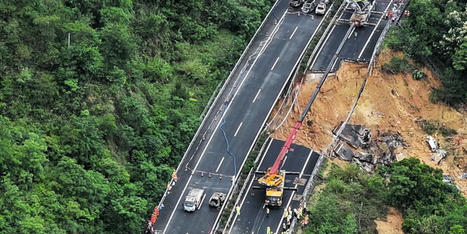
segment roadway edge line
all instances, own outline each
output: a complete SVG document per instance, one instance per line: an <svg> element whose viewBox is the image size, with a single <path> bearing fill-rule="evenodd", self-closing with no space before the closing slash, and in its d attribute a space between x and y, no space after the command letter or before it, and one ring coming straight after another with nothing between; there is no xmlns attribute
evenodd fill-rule
<svg viewBox="0 0 467 234"><path fill-rule="evenodd" d="M384 16L389 8L392 4L393 0L391 0L385 9L379 20L377 24L373 30L364 46L361 51L358 57L357 56L357 61L359 60L364 52L370 41L375 32L379 26L379 25L384 17Z"/></svg>
<svg viewBox="0 0 467 234"><path fill-rule="evenodd" d="M291 70L291 71L288 76L288 79L285 81L280 93L283 91L292 75L297 67L297 66L301 60L313 38L318 29L318 26L310 37L307 44L306 45L303 49L302 54L298 57L297 61ZM251 146L246 155L247 155L243 161L243 162L240 168L243 168L244 163L245 163L247 158L255 144L257 139L262 131L258 131L258 132ZM271 113L278 100L281 95L279 94L274 102L261 126L263 127ZM226 203L225 201L214 224L211 229L212 230L217 224ZM232 185L226 197L228 201L228 198L229 200L232 190L233 186ZM236 175L233 184L237 183L238 178ZM324 18L323 18L320 23L320 24L323 22Z"/></svg>
<svg viewBox="0 0 467 234"><path fill-rule="evenodd" d="M250 183L248 186L245 194L243 194L243 197L241 202L240 203L240 207L242 207L247 195L250 190L252 184L255 179L254 175L253 178L252 177ZM264 158L266 157L266 153L267 153L271 145L274 140L272 137L265 151L264 152L258 165L259 168L263 162ZM226 233L230 233L231 232L236 220L238 216L239 215L235 213L235 215L233 219L232 224L230 227L228 232ZM235 208L238 204L238 202L237 201L234 205ZM255 169L253 173L257 173Z"/></svg>
<svg viewBox="0 0 467 234"><path fill-rule="evenodd" d="M250 68L237 89L232 99L227 106L224 111L222 115L219 119L217 126L214 129L199 158L194 168L193 169L191 174L176 204L170 215L166 226L163 230L163 233L165 233L178 206L182 197L186 190L186 189L191 181L194 172L203 158L204 154L207 149L210 142L214 136L217 129L222 122L221 120L222 120L228 111L235 98L235 97L241 88L244 82L247 78L252 69L261 55L262 53L269 44L267 43L264 48L257 56L252 64ZM268 40L272 39L275 34L275 33L269 36ZM225 202L224 203L219 213L220 214L224 208ZM279 24L278 23L273 31L273 32L277 30L274 30L280 26L280 24ZM237 175L234 175L235 180L231 182L233 182L237 180ZM285 11L285 12L282 17L282 18L286 16L287 11ZM216 224L219 217L219 215L216 219L215 224ZM241 168L242 168L246 160L244 160L244 161ZM229 197L229 195L226 196ZM250 149L251 151L251 146ZM181 165L180 163L179 166ZM233 187L232 185L231 188ZM229 193L230 195L230 190Z"/></svg>
<svg viewBox="0 0 467 234"><path fill-rule="evenodd" d="M306 72L306 71L311 69L312 65L311 66L312 61L317 54L317 50L323 46L324 39L323 38L327 37L328 33L331 33L328 31L332 28L330 27L335 24L336 19L335 17L340 13L338 12L347 7L347 3L346 5L344 0L341 5L340 5L338 9L323 33L323 34L313 50L313 51L307 63L306 68L304 71L304 75ZM333 3L329 9L331 9L334 4L334 1ZM327 16L327 14L331 11L328 11L325 16L326 18ZM338 18L341 16L337 17Z"/></svg>
<svg viewBox="0 0 467 234"><path fill-rule="evenodd" d="M222 95L229 83L232 79L234 73L238 67L238 66L244 58L250 48L252 43L257 39L258 32L260 32L263 27L265 23L268 19L280 0L276 0L268 13L250 40L248 44L240 57L237 61L234 67L229 74L217 96L211 104L211 106L208 111L205 115L190 143L186 150L175 171L177 174L181 167L188 153L191 149L193 145L203 128L207 119L209 119L205 117L210 115L215 105L218 101ZM167 187L159 203L163 203L168 193ZM172 178L169 182L171 184L175 180ZM210 130L208 124L206 131Z"/></svg>

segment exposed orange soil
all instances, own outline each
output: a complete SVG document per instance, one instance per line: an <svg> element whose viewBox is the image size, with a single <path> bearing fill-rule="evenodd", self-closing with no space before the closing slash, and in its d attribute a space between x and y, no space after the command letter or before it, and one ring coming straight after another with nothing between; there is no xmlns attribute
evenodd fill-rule
<svg viewBox="0 0 467 234"><path fill-rule="evenodd" d="M418 158L425 163L431 166L443 169L445 173L449 174L454 177L456 185L460 187L463 194L467 196L467 179L459 179L460 175L467 170L467 161L464 155L467 149L467 116L464 111L460 111L442 104L434 104L429 101L429 96L432 89L440 85L440 81L429 69L423 68L428 77L419 81L413 79L411 74L389 75L381 71L381 65L389 61L392 56L400 55L387 50L380 55L376 66L369 78L365 89L350 122L354 124L363 124L370 128L373 136L377 136L377 132L398 131L407 143L407 149L400 150L401 159L409 156ZM332 139L331 131L339 122L345 119L354 101L367 72L367 66L351 63L344 63L335 76L330 76L322 88L295 141L296 143L310 147L319 152L327 146ZM448 149L449 154L446 160L439 165L429 159L433 156L425 141L427 135L416 121L421 119L436 120L445 125L456 130L458 134L447 140L441 135L434 135L435 139L440 142L442 148ZM284 124L273 134L274 138L285 140L315 88L318 80L308 77L299 94L298 101L299 107L295 106L292 112ZM307 120L313 121L311 126L307 125ZM456 144L459 139L460 145Z"/></svg>
<svg viewBox="0 0 467 234"><path fill-rule="evenodd" d="M379 234L403 234L402 227L403 220L401 212L391 207L387 215L386 220L375 220L376 226L376 228Z"/></svg>

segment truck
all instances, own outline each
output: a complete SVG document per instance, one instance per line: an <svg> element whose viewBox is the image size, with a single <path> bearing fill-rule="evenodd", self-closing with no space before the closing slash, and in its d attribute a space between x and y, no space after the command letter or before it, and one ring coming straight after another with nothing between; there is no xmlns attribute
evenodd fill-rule
<svg viewBox="0 0 467 234"><path fill-rule="evenodd" d="M368 21L369 19L374 6L374 0L350 0L349 2L351 7L354 11L350 19L350 23L355 25L356 27L360 27L365 25Z"/></svg>
<svg viewBox="0 0 467 234"><path fill-rule="evenodd" d="M204 199L206 195L204 189L200 189L196 188L195 189L191 189L185 199L184 206L184 210L188 212L193 212L199 209L200 209L201 206Z"/></svg>
<svg viewBox="0 0 467 234"><path fill-rule="evenodd" d="M265 205L270 206L275 206L280 207L282 204L282 200L284 188L284 184L285 172L282 171L278 173L281 178L279 182L279 185L275 186L271 186L266 188Z"/></svg>

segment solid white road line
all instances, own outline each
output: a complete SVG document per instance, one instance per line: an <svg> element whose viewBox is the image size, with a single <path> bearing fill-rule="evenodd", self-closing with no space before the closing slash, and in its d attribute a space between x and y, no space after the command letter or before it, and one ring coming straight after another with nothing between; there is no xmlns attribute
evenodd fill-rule
<svg viewBox="0 0 467 234"><path fill-rule="evenodd" d="M331 72L334 68L336 64L339 60L339 58L336 58L336 59L333 64L331 70Z"/></svg>
<svg viewBox="0 0 467 234"><path fill-rule="evenodd" d="M306 162L304 164L299 176L299 178L301 178L303 174L308 162L311 157L310 158L311 154L312 156L313 150L311 150L307 157ZM295 193L295 190L294 190L291 195L288 202L287 206L284 207L284 209L287 209L289 207L293 197ZM281 227L283 220L283 214L282 217L277 228L275 233L279 233L279 231ZM296 185L293 187L297 188L297 185Z"/></svg>
<svg viewBox="0 0 467 234"><path fill-rule="evenodd" d="M313 152L313 150L310 150L309 156L308 154L305 164L304 165L304 166L301 171L299 177L302 177L303 173L310 158Z"/></svg>
<svg viewBox="0 0 467 234"><path fill-rule="evenodd" d="M226 157L222 157L222 158L218 166L219 167L217 167L215 172L217 173L221 166L225 158Z"/></svg>
<svg viewBox="0 0 467 234"><path fill-rule="evenodd" d="M390 6L392 5L392 0L387 6L385 10L384 9L384 13L379 20L369 37L360 53L357 59L358 60L359 60L364 52L372 37L378 27L380 23L384 17L384 15L387 11Z"/></svg>
<svg viewBox="0 0 467 234"><path fill-rule="evenodd" d="M239 205L242 207L245 200L247 196L251 190L252 183L255 181L254 177L253 177L247 189L247 191L242 199L242 200ZM260 168L267 153L273 141L272 138L269 142L269 143L264 152L264 154L258 165L258 168ZM235 216L233 220L232 225L231 225L228 233L230 233L232 229L234 226L236 220L238 216L236 213Z"/></svg>
<svg viewBox="0 0 467 234"><path fill-rule="evenodd" d="M282 224L284 217L283 215L282 215L279 223L274 232L277 234L278 234ZM289 198L287 205L283 208L286 209L288 208L286 207L289 207L293 197L295 193L295 190L294 190ZM293 213L293 210L292 211Z"/></svg>
<svg viewBox="0 0 467 234"><path fill-rule="evenodd" d="M297 30L298 28L298 27L297 25L289 38L289 40L292 39L292 38Z"/></svg>
<svg viewBox="0 0 467 234"><path fill-rule="evenodd" d="M253 103L254 103L259 95L259 94L261 90L262 89L259 89L252 102Z"/></svg>
<svg viewBox="0 0 467 234"><path fill-rule="evenodd" d="M353 35L353 31L354 32L356 27L353 27L347 39L348 39Z"/></svg>
<svg viewBox="0 0 467 234"><path fill-rule="evenodd" d="M264 154L259 163L257 168L260 168L266 155L266 154L268 151L271 145L274 140L275 139L271 139L269 142L269 143L267 147L264 152Z"/></svg>
<svg viewBox="0 0 467 234"><path fill-rule="evenodd" d="M250 155L249 154L253 148L254 144L258 138L261 132L262 131L258 131L258 132L255 137L255 138L250 146L249 150L248 150L246 155ZM282 23L287 11L285 11L283 15L279 21L280 23L276 26L277 28L276 32ZM221 216L221 212L220 211L214 223L214 225L216 225ZM228 192L226 198L230 197L230 195L234 186L230 186L229 192ZM246 162L246 156L242 164L239 168L243 168L243 167ZM270 109L267 115L268 116L269 116L272 110L274 105L270 108ZM233 184L237 182L237 178L236 174L233 181ZM262 127L268 119L266 117L261 125ZM227 203L223 203L223 204L220 210L222 211ZM281 90L283 90L287 83L288 82L284 82L283 87L282 85ZM274 104L276 103L280 96L279 94L275 99ZM268 38L272 38L275 34L275 31L274 33ZM294 67L298 65L298 60L294 66ZM289 78L292 73L294 71L290 71ZM267 46L270 44L268 42ZM262 50L265 51L266 49ZM262 53L261 51L260 56ZM209 232L212 233L212 232L213 231ZM311 42L311 37L310 40Z"/></svg>
<svg viewBox="0 0 467 234"><path fill-rule="evenodd" d="M247 78L252 69L261 55L261 53L257 55L257 56L253 62L247 73L243 78L243 79L239 85L232 99L228 104L221 117L220 117L218 122L213 132L209 138L202 152L200 157L197 162L195 166L192 170L192 173L189 178L178 200L171 214L163 231L163 233L166 233L167 229L170 225L172 219L186 190L191 181L192 177L203 157L204 156L207 149L217 130L222 122L222 120L228 111L235 98L237 94L241 88L244 82Z"/></svg>
<svg viewBox="0 0 467 234"><path fill-rule="evenodd" d="M235 137L237 135L243 123L244 122L241 122L236 131L234 135Z"/></svg>
<svg viewBox="0 0 467 234"><path fill-rule="evenodd" d="M276 65L280 57L277 57L273 65L270 70L272 71Z"/></svg>
<svg viewBox="0 0 467 234"><path fill-rule="evenodd" d="M317 57L316 55L310 67L311 68L313 67L317 60L317 59L319 56L322 50L326 44L326 43L328 40L330 36L334 30L336 26L336 24L334 24L334 25L324 41L321 46L317 53Z"/></svg>
<svg viewBox="0 0 467 234"><path fill-rule="evenodd" d="M206 196L206 193L204 194L199 207L198 206L198 210L201 208Z"/></svg>

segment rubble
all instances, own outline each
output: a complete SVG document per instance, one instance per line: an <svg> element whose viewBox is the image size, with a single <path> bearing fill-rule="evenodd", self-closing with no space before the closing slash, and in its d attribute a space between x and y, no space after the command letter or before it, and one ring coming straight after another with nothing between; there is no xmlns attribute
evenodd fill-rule
<svg viewBox="0 0 467 234"><path fill-rule="evenodd" d="M454 184L454 178L452 176L448 175L443 175L442 178L443 176L443 180L441 180L445 183Z"/></svg>
<svg viewBox="0 0 467 234"><path fill-rule="evenodd" d="M352 160L354 157L355 156L351 149L346 146L345 144L341 143L335 148L334 153L341 159L345 161L352 161Z"/></svg>
<svg viewBox="0 0 467 234"><path fill-rule="evenodd" d="M346 124L344 128L339 136L339 138L345 141L351 146L356 149L360 147L365 147L371 140L371 133L370 129L364 127L364 125L360 125ZM340 128L343 122L341 122L335 129L334 127L333 133L336 134L338 129Z"/></svg>
<svg viewBox="0 0 467 234"><path fill-rule="evenodd" d="M394 161L396 161L396 155L402 157L401 153L396 152L399 147L407 148L407 145L399 132L387 132L381 133L377 130L377 136L372 139L370 130L363 125L359 125L347 124L338 138L342 141L337 144L333 151L335 156L345 161L350 161L368 172L374 172L378 165L383 165L388 166ZM363 151L357 153L355 154L349 146ZM334 129L335 133L342 123Z"/></svg>
<svg viewBox="0 0 467 234"><path fill-rule="evenodd" d="M434 152L431 158L431 160L436 162L437 165L440 165L442 160L446 158L447 154L447 151L443 149L437 149L435 153Z"/></svg>

